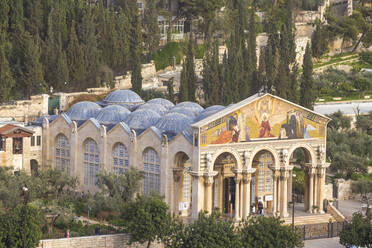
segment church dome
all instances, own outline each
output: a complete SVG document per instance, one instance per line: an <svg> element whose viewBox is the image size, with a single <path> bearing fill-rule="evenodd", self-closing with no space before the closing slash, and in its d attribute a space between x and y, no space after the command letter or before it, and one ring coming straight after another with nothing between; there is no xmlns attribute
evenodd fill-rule
<svg viewBox="0 0 372 248"><path fill-rule="evenodd" d="M198 104L194 102L185 101L187 102L182 102L176 105L175 107L181 107L189 109L193 111L196 115L200 113L203 109L203 107L202 107Z"/></svg>
<svg viewBox="0 0 372 248"><path fill-rule="evenodd" d="M98 112L96 119L97 119L99 123L104 124L114 124L125 120L128 115L131 114L129 110L122 106L116 105L109 105Z"/></svg>
<svg viewBox="0 0 372 248"><path fill-rule="evenodd" d="M142 109L149 109L154 111L160 115L160 116L164 115L167 111L167 110L163 105L152 103L148 103L148 102L138 107L137 110Z"/></svg>
<svg viewBox="0 0 372 248"><path fill-rule="evenodd" d="M95 118L97 114L101 109L101 107L96 103L87 101L83 101L77 103L70 107L66 113L70 118L72 120L87 120L90 118Z"/></svg>
<svg viewBox="0 0 372 248"><path fill-rule="evenodd" d="M216 109L212 110L214 109L208 111L204 111L202 112L195 118L194 122L197 122L202 120L220 111L221 110Z"/></svg>
<svg viewBox="0 0 372 248"><path fill-rule="evenodd" d="M107 95L103 102L106 105L110 105L117 104L125 106L129 108L131 108L136 105L142 104L144 102L138 94L130 90L116 90Z"/></svg>
<svg viewBox="0 0 372 248"><path fill-rule="evenodd" d="M156 98L152 99L146 102L148 103L155 104L159 104L166 108L168 110L175 106L173 103L166 99L162 98Z"/></svg>
<svg viewBox="0 0 372 248"><path fill-rule="evenodd" d="M202 113L207 112L214 110L212 111L220 111L226 108L225 106L219 105L213 105L211 106L206 108L202 111L201 112L200 114L204 114Z"/></svg>
<svg viewBox="0 0 372 248"><path fill-rule="evenodd" d="M180 113L190 118L191 119L193 119L198 115L190 109L189 108L179 107L175 107L173 108L167 112L170 113Z"/></svg>
<svg viewBox="0 0 372 248"><path fill-rule="evenodd" d="M154 126L160 118L160 115L154 111L150 109L139 109L129 114L125 121L130 128L135 129L146 129L151 126Z"/></svg>
<svg viewBox="0 0 372 248"><path fill-rule="evenodd" d="M162 130L167 133L171 133L175 134L181 132L190 126L191 120L190 118L183 114L179 113L168 113L160 119L159 120L155 125L158 129Z"/></svg>

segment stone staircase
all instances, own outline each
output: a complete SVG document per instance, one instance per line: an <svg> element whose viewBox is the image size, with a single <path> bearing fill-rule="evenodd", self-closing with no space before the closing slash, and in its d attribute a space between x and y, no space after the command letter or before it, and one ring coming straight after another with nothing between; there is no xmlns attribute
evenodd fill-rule
<svg viewBox="0 0 372 248"><path fill-rule="evenodd" d="M295 226L298 225L316 224L323 223L328 223L330 220L331 218L332 222L335 222L336 221L334 217L332 215L328 214L313 214L315 215L298 216L294 218L295 220ZM292 224L292 216L288 216L290 217L282 218L282 220L284 220L284 225L288 225Z"/></svg>

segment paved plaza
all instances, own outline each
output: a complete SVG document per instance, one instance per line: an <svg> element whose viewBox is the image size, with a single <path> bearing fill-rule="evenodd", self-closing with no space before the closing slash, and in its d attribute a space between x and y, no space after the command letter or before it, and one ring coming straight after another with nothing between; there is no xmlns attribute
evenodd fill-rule
<svg viewBox="0 0 372 248"><path fill-rule="evenodd" d="M344 246L340 244L339 243L339 238L337 237L333 238L320 239L310 240L306 240L305 243L305 248L344 248Z"/></svg>

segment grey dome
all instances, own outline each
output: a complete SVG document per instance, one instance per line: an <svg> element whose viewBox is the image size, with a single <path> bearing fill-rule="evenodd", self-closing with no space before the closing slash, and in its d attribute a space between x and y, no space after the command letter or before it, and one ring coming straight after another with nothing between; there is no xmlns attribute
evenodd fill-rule
<svg viewBox="0 0 372 248"><path fill-rule="evenodd" d="M156 98L152 99L146 102L148 103L155 104L159 104L163 106L167 109L169 110L170 109L175 106L173 103L166 99L162 98Z"/></svg>
<svg viewBox="0 0 372 248"><path fill-rule="evenodd" d="M218 111L220 111L226 108L225 106L219 105L213 105L209 107L204 109L200 114L203 114L204 112L208 112L213 110Z"/></svg>
<svg viewBox="0 0 372 248"><path fill-rule="evenodd" d="M126 105L127 104L132 105L141 104L144 102L143 101L140 96L136 93L130 90L116 90L107 95L103 102L107 104L122 104Z"/></svg>
<svg viewBox="0 0 372 248"><path fill-rule="evenodd" d="M175 107L173 108L167 112L170 113L180 113L190 118L191 119L193 119L198 115L190 109L189 108L179 107Z"/></svg>
<svg viewBox="0 0 372 248"><path fill-rule="evenodd" d="M70 107L66 113L70 118L72 120L87 120L90 118L94 118L101 109L101 107L96 103L87 101L83 101L77 103Z"/></svg>
<svg viewBox="0 0 372 248"><path fill-rule="evenodd" d="M43 121L44 117L45 119L46 117L49 122L50 123L54 121L58 116L59 115L45 115L40 117L36 120L31 122L31 124L36 125L42 125Z"/></svg>
<svg viewBox="0 0 372 248"><path fill-rule="evenodd" d="M127 125L131 128L134 129L146 129L151 126L155 125L160 118L160 115L154 111L150 109L139 109L129 114L126 120Z"/></svg>
<svg viewBox="0 0 372 248"><path fill-rule="evenodd" d="M212 110L214 109L208 111L204 111L199 114L201 115L199 115L195 118L194 122L197 122L206 118L220 111L221 110L216 109Z"/></svg>
<svg viewBox="0 0 372 248"><path fill-rule="evenodd" d="M181 132L190 126L191 120L190 118L182 114L178 113L168 113L159 120L155 125L158 129L165 131L167 133L173 133L173 134Z"/></svg>
<svg viewBox="0 0 372 248"><path fill-rule="evenodd" d="M175 107L181 107L186 108L192 110L195 114L199 114L203 109L203 107L202 107L198 104L194 102L185 101L187 102L182 102L176 105Z"/></svg>
<svg viewBox="0 0 372 248"><path fill-rule="evenodd" d="M167 111L167 110L163 105L152 103L148 103L148 102L138 107L137 110L142 109L149 109L154 111L160 115L160 116L164 115Z"/></svg>
<svg viewBox="0 0 372 248"><path fill-rule="evenodd" d="M114 124L125 120L128 115L131 114L129 110L122 106L116 105L110 105L100 110L96 118L99 123L104 124Z"/></svg>

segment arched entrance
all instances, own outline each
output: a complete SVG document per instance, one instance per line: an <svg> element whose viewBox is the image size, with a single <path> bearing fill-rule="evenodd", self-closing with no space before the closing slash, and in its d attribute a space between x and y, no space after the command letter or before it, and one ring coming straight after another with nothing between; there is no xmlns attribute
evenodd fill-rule
<svg viewBox="0 0 372 248"><path fill-rule="evenodd" d="M214 166L214 171L218 172L214 178L213 189L213 208L221 211L225 215L229 215L231 216L235 215L236 207L237 197L241 197L240 196L239 192L236 192L237 185L236 184L236 176L233 170L236 168L237 162L235 158L232 154L226 152L219 155L215 161Z"/></svg>
<svg viewBox="0 0 372 248"><path fill-rule="evenodd" d="M288 200L295 203L295 212L309 212L314 213L319 211L317 210L322 208L317 201L318 196L317 192L317 188L318 177L316 172L312 168L312 157L310 152L307 148L301 147L297 147L292 153L290 157L289 163L294 167L289 177L288 190ZM292 207L290 212L293 212Z"/></svg>
<svg viewBox="0 0 372 248"><path fill-rule="evenodd" d="M272 168L274 164L274 157L270 152L266 150L262 150L256 154L253 160L252 167L256 169L255 173L252 175L251 200L251 205L255 206L256 212L258 209L258 205L260 201L263 205L264 209L264 213L268 213L272 214L273 212L274 189L273 188L273 175Z"/></svg>
<svg viewBox="0 0 372 248"><path fill-rule="evenodd" d="M174 180L173 184L174 194L174 212L182 216L190 216L191 214L192 191L191 178L190 172L192 167L191 162L187 154L183 152L179 152L175 155L173 171Z"/></svg>
<svg viewBox="0 0 372 248"><path fill-rule="evenodd" d="M31 159L30 162L30 167L31 175L34 176L38 174L38 164L37 160L33 159Z"/></svg>

